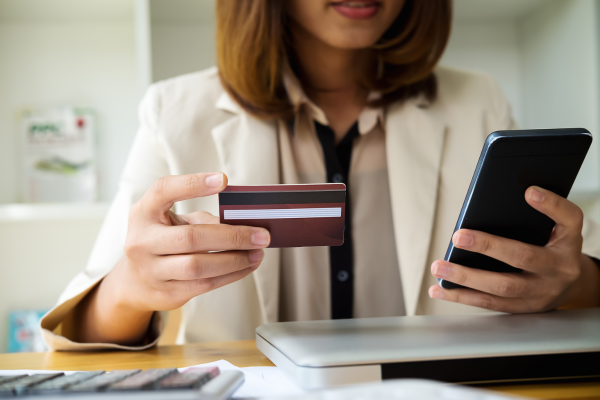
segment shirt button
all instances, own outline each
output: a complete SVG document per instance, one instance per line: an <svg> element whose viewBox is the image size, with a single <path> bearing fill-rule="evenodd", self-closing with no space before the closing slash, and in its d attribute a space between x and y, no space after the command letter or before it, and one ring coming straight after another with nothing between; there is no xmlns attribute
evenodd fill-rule
<svg viewBox="0 0 600 400"><path fill-rule="evenodd" d="M339 183L343 182L344 179L342 174L338 173L335 173L332 177L332 181L335 183Z"/></svg>
<svg viewBox="0 0 600 400"><path fill-rule="evenodd" d="M347 271L343 270L342 270L337 273L337 277L338 281L343 282L347 281L349 277L349 273Z"/></svg>

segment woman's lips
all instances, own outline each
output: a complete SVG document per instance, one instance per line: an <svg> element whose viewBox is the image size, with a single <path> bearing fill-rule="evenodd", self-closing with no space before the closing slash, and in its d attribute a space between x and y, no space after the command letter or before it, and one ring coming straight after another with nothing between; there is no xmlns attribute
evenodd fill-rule
<svg viewBox="0 0 600 400"><path fill-rule="evenodd" d="M339 13L344 16L351 19L367 19L373 17L377 13L379 9L380 3L376 1L344 1L332 3L333 8Z"/></svg>

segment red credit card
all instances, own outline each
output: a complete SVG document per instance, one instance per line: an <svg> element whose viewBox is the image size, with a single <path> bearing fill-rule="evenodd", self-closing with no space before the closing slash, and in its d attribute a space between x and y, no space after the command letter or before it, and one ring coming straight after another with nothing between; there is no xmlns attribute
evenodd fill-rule
<svg viewBox="0 0 600 400"><path fill-rule="evenodd" d="M266 228L271 234L271 247L340 246L344 241L345 207L346 188L344 184L336 184L268 185L244 186L228 186L223 192L219 193L220 222L224 224L253 226Z"/></svg>

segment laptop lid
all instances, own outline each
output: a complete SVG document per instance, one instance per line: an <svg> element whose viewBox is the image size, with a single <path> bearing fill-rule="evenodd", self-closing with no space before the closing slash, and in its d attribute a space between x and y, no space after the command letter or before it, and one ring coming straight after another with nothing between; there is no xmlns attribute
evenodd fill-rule
<svg viewBox="0 0 600 400"><path fill-rule="evenodd" d="M256 330L259 349L277 365L285 363L291 375L297 375L303 370L317 376L320 369L323 373L345 367L373 367L367 381L377 379L376 370L380 371L379 378L426 378L457 382L474 382L527 379L543 379L570 376L600 376L600 308L517 315L501 314L403 317L275 323L261 326ZM569 371L558 370L557 364L569 364ZM573 364L591 364L596 366L579 368ZM327 382L322 382L319 387L328 387Z"/></svg>

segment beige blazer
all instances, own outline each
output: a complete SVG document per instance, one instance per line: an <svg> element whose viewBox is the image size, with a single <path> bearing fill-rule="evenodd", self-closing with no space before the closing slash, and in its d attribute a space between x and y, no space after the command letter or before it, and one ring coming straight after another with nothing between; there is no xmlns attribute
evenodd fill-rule
<svg viewBox="0 0 600 400"><path fill-rule="evenodd" d="M280 158L277 122L258 120L246 112L222 89L217 72L214 68L153 84L140 105L140 126L121 180L120 187L106 218L85 270L75 277L62 294L57 304L40 322L49 349L62 350L113 348L133 349L125 346L102 344L80 344L67 339L73 308L111 269L123 255L129 209L160 176L223 170L234 185L279 184L281 164L291 161ZM487 77L440 67L436 71L439 87L439 98L432 104L416 99L387 107L385 126L389 181L393 211L392 215L406 311L408 315L485 312L476 308L430 299L426 289L437 281L429 272L431 262L444 256L485 138L491 131L513 128L510 108L496 84ZM278 320L280 249L267 249L261 266L256 272L240 281L190 300L183 308L178 343L251 339L257 326ZM218 200L215 196L176 203L177 214L205 210L218 215ZM600 259L600 230L588 221L584 228L584 252ZM152 321L157 335L161 326L159 316ZM134 349L143 349L154 343Z"/></svg>

